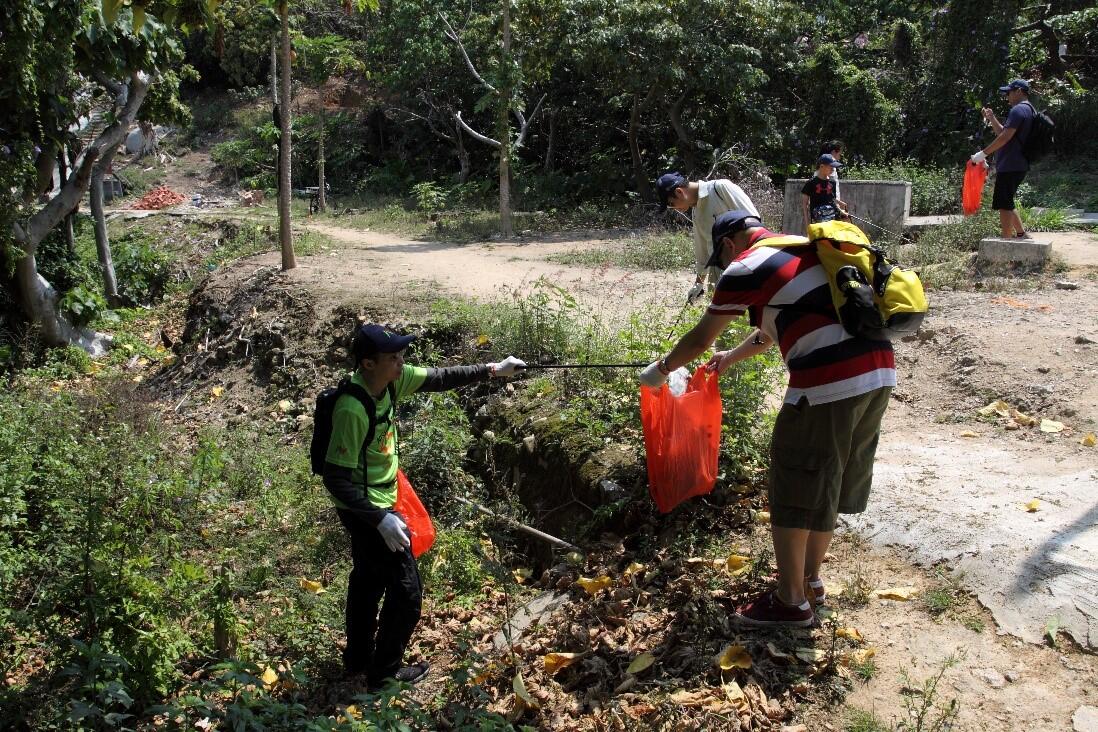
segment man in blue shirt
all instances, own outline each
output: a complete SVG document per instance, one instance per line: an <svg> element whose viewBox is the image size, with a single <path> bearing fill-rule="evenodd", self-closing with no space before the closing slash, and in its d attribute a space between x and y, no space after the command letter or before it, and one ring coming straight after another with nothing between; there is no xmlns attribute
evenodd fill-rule
<svg viewBox="0 0 1098 732"><path fill-rule="evenodd" d="M1029 100L1030 85L1025 79L1015 79L999 90L1005 95L1011 107L1006 123L1001 123L990 108L983 108L983 114L998 136L984 149L971 156L972 162L986 165L985 158L995 152L996 171L992 207L999 211L1002 238L1029 238L1015 209L1014 197L1028 170L1029 164L1022 151L1031 129L1035 111Z"/></svg>

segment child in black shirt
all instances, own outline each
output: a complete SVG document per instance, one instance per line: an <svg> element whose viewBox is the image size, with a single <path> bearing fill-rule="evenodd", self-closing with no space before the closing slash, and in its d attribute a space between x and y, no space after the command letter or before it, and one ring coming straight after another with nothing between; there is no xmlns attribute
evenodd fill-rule
<svg viewBox="0 0 1098 732"><path fill-rule="evenodd" d="M816 223L846 216L848 206L837 197L836 184L832 176L835 169L843 166L830 154L824 154L817 160L818 166L815 176L806 182L802 190L802 209L806 223Z"/></svg>

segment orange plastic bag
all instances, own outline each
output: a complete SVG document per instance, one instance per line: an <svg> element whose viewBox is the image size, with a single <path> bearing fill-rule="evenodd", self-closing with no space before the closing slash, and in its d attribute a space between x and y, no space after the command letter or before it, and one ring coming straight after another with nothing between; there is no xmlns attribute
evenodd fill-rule
<svg viewBox="0 0 1098 732"><path fill-rule="evenodd" d="M718 386L718 375L702 366L695 371L682 395L676 397L666 384L657 389L640 386L641 415L647 459L650 494L661 512L665 514L686 499L711 492L716 480L721 428L722 408Z"/></svg>
<svg viewBox="0 0 1098 732"><path fill-rule="evenodd" d="M396 503L393 508L404 520L411 534L411 549L414 557L418 558L430 549L436 539L436 531L426 509L414 491L410 483L402 471L398 470L397 479L398 490Z"/></svg>
<svg viewBox="0 0 1098 732"><path fill-rule="evenodd" d="M988 168L984 163L977 164L969 160L966 165L962 193L962 207L965 215L971 215L980 209L982 193L988 174Z"/></svg>

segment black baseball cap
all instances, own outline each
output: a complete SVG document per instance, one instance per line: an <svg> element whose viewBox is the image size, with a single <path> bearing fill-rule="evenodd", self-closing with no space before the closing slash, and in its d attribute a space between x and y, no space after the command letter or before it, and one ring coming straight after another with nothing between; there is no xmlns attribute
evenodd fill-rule
<svg viewBox="0 0 1098 732"><path fill-rule="evenodd" d="M1013 90L1022 90L1028 95L1030 91L1030 85L1028 81L1019 78L1013 80L1007 85L999 88L1000 93L1006 94Z"/></svg>
<svg viewBox="0 0 1098 732"><path fill-rule="evenodd" d="M352 350L356 363L365 358L372 358L381 353L394 353L405 349L416 337L412 335L400 335L392 332L377 324L364 324L356 330L353 341Z"/></svg>
<svg viewBox="0 0 1098 732"><path fill-rule="evenodd" d="M676 188L682 187L688 185L688 179L682 174L676 171L672 171L664 174L659 177L656 182L656 187L657 201L660 207L660 211L666 210L668 206L668 200Z"/></svg>
<svg viewBox="0 0 1098 732"><path fill-rule="evenodd" d="M720 256L722 248L722 240L748 228L762 226L762 220L757 216L746 210L739 209L726 212L717 217L712 228L712 239L713 253L705 266L714 267L721 265Z"/></svg>
<svg viewBox="0 0 1098 732"><path fill-rule="evenodd" d="M839 161L832 155L828 153L820 156L817 161L817 165L829 165L833 167L839 168L843 167L843 163Z"/></svg>

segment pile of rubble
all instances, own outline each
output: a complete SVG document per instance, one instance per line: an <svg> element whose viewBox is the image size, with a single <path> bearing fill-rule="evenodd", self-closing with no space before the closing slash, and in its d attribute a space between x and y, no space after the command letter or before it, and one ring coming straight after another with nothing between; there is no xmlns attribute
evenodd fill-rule
<svg viewBox="0 0 1098 732"><path fill-rule="evenodd" d="M137 210L158 210L179 204L186 200L184 196L171 190L165 186L160 186L150 191L137 201L131 204L130 208Z"/></svg>

